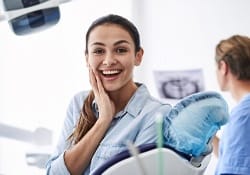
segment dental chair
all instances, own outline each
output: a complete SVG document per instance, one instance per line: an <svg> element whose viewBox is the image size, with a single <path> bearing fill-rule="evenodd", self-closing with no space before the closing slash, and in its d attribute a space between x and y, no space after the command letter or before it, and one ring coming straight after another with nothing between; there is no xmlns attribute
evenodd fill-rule
<svg viewBox="0 0 250 175"><path fill-rule="evenodd" d="M161 171L165 175L203 175L208 165L211 158L211 152L208 153L199 157L194 157L177 151L167 145L160 149L156 147L156 144L146 144L138 147L140 153L137 158L131 157L129 151L125 151L118 154L104 164L95 171L94 175L153 175L157 175ZM159 153L161 153L163 158L163 169L159 171ZM137 162L139 158L140 162Z"/></svg>
<svg viewBox="0 0 250 175"><path fill-rule="evenodd" d="M132 151L128 144L128 149L114 156L97 169L93 175L157 175L203 175L211 159L212 147L212 142L213 138L222 125L226 124L229 116L227 103L217 92L200 92L184 98L172 108L170 112L163 120L162 137L164 140L162 147L155 143L143 145L137 147L133 146L136 150L136 154ZM157 135L158 138L162 136Z"/></svg>

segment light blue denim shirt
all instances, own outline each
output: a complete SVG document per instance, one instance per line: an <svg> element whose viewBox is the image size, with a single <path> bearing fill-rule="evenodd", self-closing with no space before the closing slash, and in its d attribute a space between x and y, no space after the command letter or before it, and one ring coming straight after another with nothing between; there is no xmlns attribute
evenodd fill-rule
<svg viewBox="0 0 250 175"><path fill-rule="evenodd" d="M124 109L124 110L117 113L111 124L111 125L92 158L90 163L86 170L83 173L83 175L87 175L91 174L101 165L107 160L114 155L126 149L126 141L128 140L132 141L136 146L148 143L152 143L156 141L157 137L155 118L158 112L167 117L171 109L171 106L156 99L151 96L148 91L145 85L138 83L139 87L130 100ZM67 111L67 115L65 119L63 129L60 136L59 140L54 152L49 160L47 164L47 175L68 175L70 174L65 165L64 158L64 152L71 146L67 139L74 129L78 121L83 103L89 92L80 92L74 96L69 106ZM93 108L95 113L98 113L97 108Z"/></svg>

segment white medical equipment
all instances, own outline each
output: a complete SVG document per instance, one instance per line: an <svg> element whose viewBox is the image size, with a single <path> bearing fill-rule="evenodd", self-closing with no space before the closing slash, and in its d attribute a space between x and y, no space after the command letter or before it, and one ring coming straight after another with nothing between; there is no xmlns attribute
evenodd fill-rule
<svg viewBox="0 0 250 175"><path fill-rule="evenodd" d="M159 175L159 172L165 175L203 175L208 165L211 158L211 152L201 157L199 161L192 162L193 160L191 156L180 153L175 151L171 148L166 146L162 148L156 148L156 145L153 144L144 145L139 147L140 153L138 156L142 165L143 165L143 172L141 168L138 164L138 160L134 156L130 157L129 151L125 151L115 156L110 160L101 166L93 175L100 175L98 174L107 175L126 175L130 174L143 175ZM160 171L158 166L159 162L158 163L159 157L159 150L163 157L163 169Z"/></svg>
<svg viewBox="0 0 250 175"><path fill-rule="evenodd" d="M26 159L26 163L29 165L34 166L41 168L45 168L45 164L50 156L50 152L51 152L50 148L52 144L52 131L48 129L40 127L36 129L34 130L36 131L31 131L21 128L16 127L2 123L0 121L0 138L2 137L15 140L24 142L29 143L33 145L33 149L28 152L27 151L25 155Z"/></svg>
<svg viewBox="0 0 250 175"><path fill-rule="evenodd" d="M30 34L38 31L43 30L54 25L58 23L60 16L59 5L66 2L70 1L72 0L0 0L0 21L2 21L7 20L9 23L15 34L20 35Z"/></svg>

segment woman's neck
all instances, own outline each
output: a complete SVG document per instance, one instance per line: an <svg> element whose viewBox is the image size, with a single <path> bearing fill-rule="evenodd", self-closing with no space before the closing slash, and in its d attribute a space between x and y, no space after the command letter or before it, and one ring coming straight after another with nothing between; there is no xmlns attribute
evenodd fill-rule
<svg viewBox="0 0 250 175"><path fill-rule="evenodd" d="M137 86L134 82L128 82L130 83L126 83L128 84L124 86L120 89L116 91L110 92L108 93L113 102L114 102L116 110L116 113L124 109L128 102L135 92L138 87Z"/></svg>
<svg viewBox="0 0 250 175"><path fill-rule="evenodd" d="M237 80L239 81L235 81L231 89L230 90L233 97L236 101L238 103L246 94L250 93L250 81L241 81Z"/></svg>

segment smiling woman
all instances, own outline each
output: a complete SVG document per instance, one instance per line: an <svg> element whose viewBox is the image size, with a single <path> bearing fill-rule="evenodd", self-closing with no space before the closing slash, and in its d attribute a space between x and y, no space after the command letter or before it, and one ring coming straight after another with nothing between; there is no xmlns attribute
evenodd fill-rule
<svg viewBox="0 0 250 175"><path fill-rule="evenodd" d="M132 23L122 16L112 14L96 19L89 28L86 35L86 47L85 54L86 60L89 70L89 78L92 87L90 91L84 91L76 94L69 105L67 114L58 144L47 165L47 174L53 175L58 173L63 174L91 174L108 159L114 155L126 149L126 141L130 141L137 145L148 143L153 143L156 141L155 122L156 112L167 115L171 108L170 105L162 103L151 96L144 84L138 83L133 81L133 70L135 66L139 66L142 60L143 54L143 50L140 44L140 37L137 29ZM125 128L133 123L141 115L141 121L126 135L120 140L115 139Z"/></svg>
<svg viewBox="0 0 250 175"><path fill-rule="evenodd" d="M204 72L204 90L219 90L215 76L211 76L211 72L214 72L214 55L211 51L219 39L238 33L250 35L250 25L249 21L250 5L250 0L230 1L226 0L214 1L206 1L197 4L197 0L182 1L182 0L155 1L133 0L93 0L89 1L83 0L71 0L73 2L60 6L61 18L58 24L41 32L37 32L31 35L18 36L13 33L6 21L0 23L0 122L10 125L31 130L41 126L53 130L53 143L57 140L61 124L65 115L64 111L73 93L82 90L87 90L91 88L89 83L88 72L83 56L84 47L83 34L88 28L90 21L108 13L114 13L122 15L134 21L141 31L142 43L145 50L142 65L134 70L134 80L145 83L152 94L157 96L157 91L152 74L154 70L182 70L202 68ZM13 140L1 138L0 143L0 174L8 175L25 174L35 174L39 175L44 173L34 173L31 167L27 165L24 159L25 152L30 149L26 144ZM217 159L213 157L210 165L207 169L206 175L213 175ZM223 93L230 105L234 107L234 102L228 93Z"/></svg>

